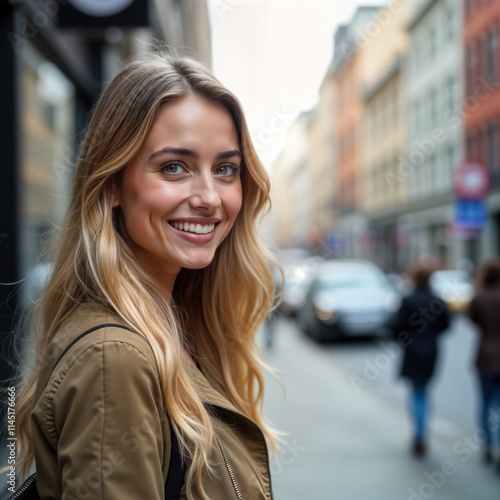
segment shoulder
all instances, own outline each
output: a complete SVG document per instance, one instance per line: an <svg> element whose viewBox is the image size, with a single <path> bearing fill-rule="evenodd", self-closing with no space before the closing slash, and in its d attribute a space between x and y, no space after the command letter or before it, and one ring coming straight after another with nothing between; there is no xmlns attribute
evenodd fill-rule
<svg viewBox="0 0 500 500"><path fill-rule="evenodd" d="M48 360L40 375L35 400L34 416L46 430L46 435L51 437L54 444L69 412L84 412L88 405L94 410L106 408L108 415L116 411L120 414L129 413L140 407L152 414L161 413L162 401L159 377L152 349L141 335L121 328L114 318L98 313L84 320L75 316L67 322L53 340L53 359ZM93 330L80 339L82 333L89 330Z"/></svg>
<svg viewBox="0 0 500 500"><path fill-rule="evenodd" d="M91 356L103 351L106 346L109 355L118 354L122 357L140 356L146 359L154 367L156 363L153 352L149 344L144 337L134 331L122 320L113 314L88 306L82 306L70 315L59 330L54 336L46 351L45 360L47 365L41 368L56 372L63 366L71 364L82 355Z"/></svg>
<svg viewBox="0 0 500 500"><path fill-rule="evenodd" d="M151 384L158 384L159 378L154 354L150 345L139 333L126 329L123 321L108 313L90 307L81 307L67 319L52 340L42 357L38 383L35 397L36 401L43 396L51 395L53 398L62 386L76 384L80 386L95 384L100 377L110 379L119 376L123 383L122 388L136 379L150 380Z"/></svg>

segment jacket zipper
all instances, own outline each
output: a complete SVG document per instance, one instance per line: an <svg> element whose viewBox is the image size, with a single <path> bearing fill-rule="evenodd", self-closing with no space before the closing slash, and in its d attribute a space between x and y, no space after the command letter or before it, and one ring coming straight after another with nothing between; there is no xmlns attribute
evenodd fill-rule
<svg viewBox="0 0 500 500"><path fill-rule="evenodd" d="M226 451L217 435L215 435L215 438L221 451L225 465L227 469L238 500L243 500L243 498L240 491L235 478L231 465L230 465L228 457Z"/></svg>
<svg viewBox="0 0 500 500"><path fill-rule="evenodd" d="M26 490L30 489L31 486L35 483L36 479L36 473L34 473L26 479L26 480L16 492L10 497L9 496L9 500L14 500L21 497Z"/></svg>
<svg viewBox="0 0 500 500"><path fill-rule="evenodd" d="M242 413L226 407L219 405L211 403L206 403L207 405L222 409L222 410L237 413L239 417L248 422L251 426L255 428L260 435L262 440L265 442L265 438L262 431L255 422ZM272 486L272 481L270 469L270 461L269 452L267 446L264 446L265 453L266 459L266 467L268 471L269 475L269 483L270 500L274 500L274 496ZM219 439L215 436L220 448L222 446Z"/></svg>

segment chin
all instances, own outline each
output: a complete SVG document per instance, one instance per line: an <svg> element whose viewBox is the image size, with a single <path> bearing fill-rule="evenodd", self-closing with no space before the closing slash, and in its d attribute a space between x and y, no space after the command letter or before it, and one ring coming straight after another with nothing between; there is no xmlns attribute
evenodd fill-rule
<svg viewBox="0 0 500 500"><path fill-rule="evenodd" d="M190 269L194 270L201 269L208 267L213 261L215 255L209 255L211 256L187 259L186 258L182 264L182 268Z"/></svg>

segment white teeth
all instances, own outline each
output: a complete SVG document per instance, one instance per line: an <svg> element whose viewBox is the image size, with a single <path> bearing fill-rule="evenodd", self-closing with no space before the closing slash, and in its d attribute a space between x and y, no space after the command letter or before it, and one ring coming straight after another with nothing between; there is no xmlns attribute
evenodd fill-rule
<svg viewBox="0 0 500 500"><path fill-rule="evenodd" d="M211 232L215 229L215 224L204 225L200 224L194 224L173 222L172 224L174 228L184 231L193 233L198 234L206 234Z"/></svg>

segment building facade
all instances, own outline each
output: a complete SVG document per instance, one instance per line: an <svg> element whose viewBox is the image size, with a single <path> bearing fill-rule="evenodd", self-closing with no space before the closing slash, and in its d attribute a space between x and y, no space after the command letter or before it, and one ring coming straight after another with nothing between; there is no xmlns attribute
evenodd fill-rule
<svg viewBox="0 0 500 500"><path fill-rule="evenodd" d="M362 157L364 106L362 95L365 82L365 72L367 67L364 47L371 42L369 27L379 7L359 7L350 23L338 27L335 36L334 55L330 71L335 81L336 91L334 114L335 155L337 194L335 202L338 213L338 219L335 238L339 241L338 254L357 257L362 255L363 241L367 231L367 221L360 207L363 191L364 179L362 173Z"/></svg>
<svg viewBox="0 0 500 500"><path fill-rule="evenodd" d="M308 238L308 242L311 247L324 245L324 243L335 228L337 218L335 208L336 190L336 168L334 152L334 139L333 128L334 124L333 111L335 104L336 94L335 81L328 73L321 84L318 102L311 115L308 130L310 186L311 190Z"/></svg>
<svg viewBox="0 0 500 500"><path fill-rule="evenodd" d="M364 49L367 68L363 96L365 108L363 151L360 186L362 190L360 206L368 221L368 225L363 246L364 256L371 258L385 270L397 270L403 265L408 239L404 237L405 228L398 225L398 219L401 209L408 201L408 182L398 169L400 159L405 153L407 139L405 87L406 83L405 66L407 43L406 29L407 21L407 2L401 1L390 5L378 11L374 18L379 22L379 32Z"/></svg>
<svg viewBox="0 0 500 500"><path fill-rule="evenodd" d="M463 99L463 72L462 68L463 50L462 38L463 28L462 10L451 0L411 0L408 29L409 47L406 70L407 76L408 142L405 155L400 167L409 185L410 201L398 221L407 228L411 236L409 258L410 262L423 254L433 254L444 267L454 267L462 252L460 243L449 230L453 223L454 213L453 172L464 159L463 123L459 112Z"/></svg>
<svg viewBox="0 0 500 500"><path fill-rule="evenodd" d="M307 248L308 244L309 225L311 210L311 183L310 160L309 131L311 112L302 112L288 130L285 147L273 165L273 189L272 193L273 205L273 221L275 240L278 247L285 248L294 246Z"/></svg>
<svg viewBox="0 0 500 500"><path fill-rule="evenodd" d="M467 242L469 256L477 261L500 254L500 3L493 0L483 1L465 0L464 5L464 68L466 96L463 109L466 149L466 161L478 161L487 166L491 177L491 192L487 202L487 223L478 238L472 239Z"/></svg>

